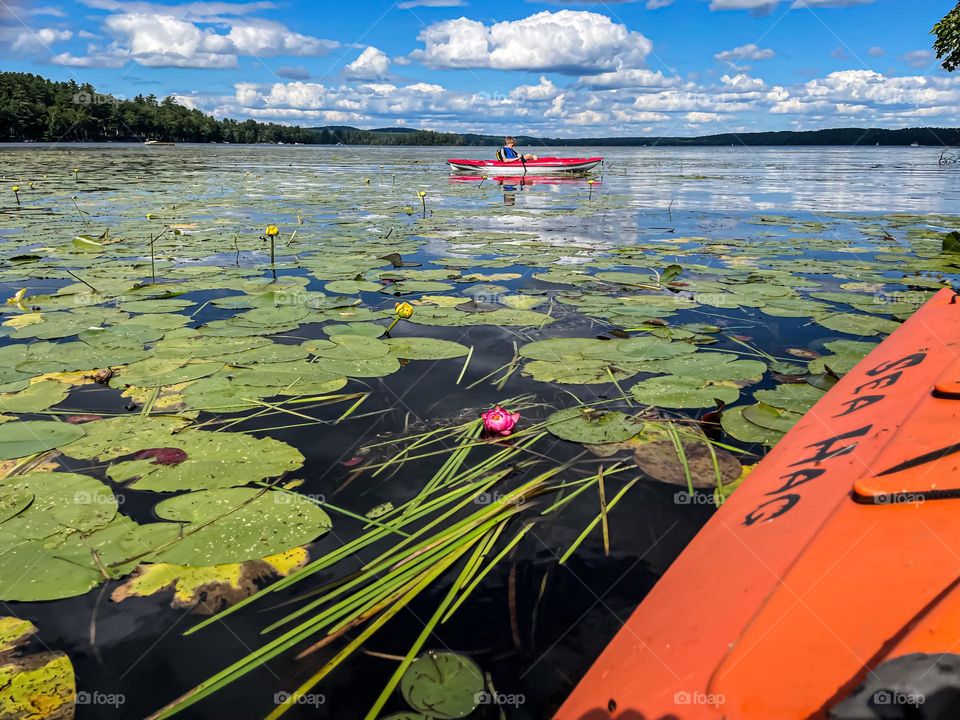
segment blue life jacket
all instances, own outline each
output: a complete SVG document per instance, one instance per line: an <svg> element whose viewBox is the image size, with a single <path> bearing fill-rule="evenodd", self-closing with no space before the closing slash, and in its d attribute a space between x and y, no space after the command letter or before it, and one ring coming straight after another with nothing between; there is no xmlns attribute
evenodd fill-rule
<svg viewBox="0 0 960 720"><path fill-rule="evenodd" d="M496 154L498 160L502 162L503 161L515 159L520 157L519 153L511 147L504 146L499 148Z"/></svg>

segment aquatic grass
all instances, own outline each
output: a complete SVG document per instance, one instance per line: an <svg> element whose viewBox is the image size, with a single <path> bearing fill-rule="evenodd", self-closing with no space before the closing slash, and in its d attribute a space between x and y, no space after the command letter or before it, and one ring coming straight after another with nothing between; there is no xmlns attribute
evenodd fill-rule
<svg viewBox="0 0 960 720"><path fill-rule="evenodd" d="M462 498L455 497L439 508L445 511L364 566L355 578L270 626L265 632L293 621L354 589L358 590L297 625L214 676L153 717L167 717L205 697L302 641L326 628L328 637L337 635L360 622L376 618L358 637L367 637L448 569L487 534L522 511L530 500L548 490L547 481L564 468L556 467L541 474L504 495L500 502L482 506L466 517L452 523L442 524L470 503L476 503L477 491L484 492L506 474L501 471L491 480L479 481L479 487ZM301 693L312 687L359 646L355 639L335 659L296 690ZM344 557L344 548L314 562L267 589L289 585L310 574L307 569ZM456 591L467 583L469 576L461 573L434 614L434 624L439 622L454 599ZM377 527L364 535L378 538L390 528ZM300 656L330 641L325 638L302 652ZM245 602L241 602L210 620L220 619ZM430 633L426 633L413 646L415 652ZM381 703L379 698L368 717L374 717ZM469 562L468 566L474 573L478 568L479 562ZM198 630L210 621L205 621L190 631ZM428 534L433 528L439 528L438 532ZM276 717L284 710L278 707Z"/></svg>
<svg viewBox="0 0 960 720"><path fill-rule="evenodd" d="M458 386L463 379L474 353L474 345L470 345L469 350L466 356L462 367L455 384Z"/></svg>
<svg viewBox="0 0 960 720"><path fill-rule="evenodd" d="M627 493L639 480L637 477L627 482L627 483L606 505L601 511L584 529L565 552L561 555L558 561L558 565L564 565L566 562L582 544L590 534L603 519L619 502Z"/></svg>
<svg viewBox="0 0 960 720"><path fill-rule="evenodd" d="M310 637L322 633L322 638L298 654L300 658L324 646L351 628L366 624L366 628L329 663L294 692L305 693L344 660L389 619L467 554L471 553L422 632L404 657L408 665L437 625L446 621L501 559L514 548L533 525L528 524L483 566L508 524L540 496L555 491L551 480L570 466L566 463L547 469L490 502L487 498L490 489L512 474L532 465L532 461L516 463L517 454L546 435L543 430L469 467L466 462L482 427L477 419L458 428L456 446L417 495L398 508L375 519L363 518L366 527L360 536L244 600L187 631L188 636L267 595L289 587L324 569L355 556L356 552L400 533L403 537L348 577L334 582L324 593L311 592L313 599L264 628L263 633L272 633L286 627L290 628L203 683L152 717L170 717ZM395 673L366 717L375 718L401 675ZM439 432L422 433L414 442L432 442ZM280 706L274 712L277 718L290 706ZM348 510L343 514L360 519ZM331 505L333 511L345 510Z"/></svg>
<svg viewBox="0 0 960 720"><path fill-rule="evenodd" d="M694 494L693 480L683 443L676 428L673 423L668 423L667 429L670 439L674 446L675 451L683 469L689 494L692 498Z"/></svg>

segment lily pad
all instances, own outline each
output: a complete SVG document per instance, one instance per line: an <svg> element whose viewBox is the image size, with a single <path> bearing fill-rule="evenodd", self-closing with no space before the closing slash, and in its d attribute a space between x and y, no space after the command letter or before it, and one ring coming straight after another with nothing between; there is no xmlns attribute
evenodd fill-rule
<svg viewBox="0 0 960 720"><path fill-rule="evenodd" d="M191 608L201 614L212 614L256 592L260 581L272 577L284 577L303 566L308 561L308 553L304 548L299 547L258 560L207 566L188 566L165 563L142 564L127 581L112 592L111 599L117 603L132 597L145 597L173 589L173 595L170 605L175 608Z"/></svg>
<svg viewBox="0 0 960 720"><path fill-rule="evenodd" d="M183 362L178 360L154 358L149 358L122 368L114 377L110 385L114 387L122 387L126 385L131 385L139 387L157 387L176 384L209 376L224 368L224 362Z"/></svg>
<svg viewBox="0 0 960 720"><path fill-rule="evenodd" d="M797 413L803 413L819 400L824 395L823 391L804 383L791 383L781 385L772 390L759 390L754 393L755 399L772 407Z"/></svg>
<svg viewBox="0 0 960 720"><path fill-rule="evenodd" d="M42 381L33 384L18 392L0 394L0 413L37 413L45 410L64 401L69 393L70 386L64 383L53 381Z"/></svg>
<svg viewBox="0 0 960 720"><path fill-rule="evenodd" d="M416 658L409 666L400 681L400 691L410 707L432 718L448 719L463 718L475 710L485 686L482 670L472 659L458 653L431 650Z"/></svg>
<svg viewBox="0 0 960 720"><path fill-rule="evenodd" d="M152 554L147 558L150 562L162 562L180 565L206 565L243 562L258 559L307 544L329 530L332 524L328 515L313 503L296 501L288 497L292 493L241 488L229 488L190 493L165 500L156 506L155 512L159 518L182 523L182 538L167 548Z"/></svg>
<svg viewBox="0 0 960 720"><path fill-rule="evenodd" d="M64 450L65 454L78 459L108 461L151 447L162 447L168 445L170 437L184 428L189 422L186 418L171 416L161 416L155 417L136 415L130 415L103 419L85 423L80 426L72 426L82 430L85 436Z"/></svg>
<svg viewBox="0 0 960 720"><path fill-rule="evenodd" d="M66 423L50 421L20 421L0 424L0 460L19 458L70 444L85 435L84 428Z"/></svg>
<svg viewBox="0 0 960 720"><path fill-rule="evenodd" d="M610 412L588 408L575 407L556 412L549 416L545 422L546 429L557 437L569 441L596 445L619 442L629 439L642 430L644 423L633 417L617 411Z"/></svg>
<svg viewBox="0 0 960 720"><path fill-rule="evenodd" d="M816 317L817 323L829 329L858 336L868 336L891 333L899 327L900 323L895 321L871 315L861 315L850 313L835 313Z"/></svg>
<svg viewBox="0 0 960 720"><path fill-rule="evenodd" d="M693 488L716 488L718 475L722 484L733 482L741 475L741 463L730 452L718 447L712 447L706 439L689 439L682 437L681 444L687 471L674 443L668 440L662 440L642 444L634 449L634 458L641 471L651 479L679 486L688 487L687 469Z"/></svg>
<svg viewBox="0 0 960 720"><path fill-rule="evenodd" d="M0 687L4 688L0 696L0 717L28 720L73 720L74 706L77 695L73 666L67 655L61 652L43 652L23 657L4 657L0 662Z"/></svg>
<svg viewBox="0 0 960 720"><path fill-rule="evenodd" d="M186 490L201 490L239 486L272 477L277 477L301 467L304 457L298 450L283 442L269 437L257 438L238 432L189 431L168 437L162 445L148 444L147 448L162 447L179 450L186 454L185 459L174 464L159 462L154 456L115 463L108 468L107 474L115 483L128 483L132 489L166 492Z"/></svg>
<svg viewBox="0 0 960 720"><path fill-rule="evenodd" d="M723 412L721 418L721 425L724 431L734 438L745 443L773 446L782 438L784 433L759 426L745 419L743 415L744 407L727 408Z"/></svg>
<svg viewBox="0 0 960 720"><path fill-rule="evenodd" d="M762 402L743 408L743 418L753 424L766 429L784 433L794 426L801 418L802 414L771 406L765 403Z"/></svg>
<svg viewBox="0 0 960 720"><path fill-rule="evenodd" d="M397 357L409 360L436 360L456 358L466 356L470 349L459 343L452 341L432 338L398 337L385 340L391 353Z"/></svg>
<svg viewBox="0 0 960 720"><path fill-rule="evenodd" d="M694 377L684 377L673 375L650 378L635 384L630 391L637 401L649 405L668 408L699 408L713 406L717 400L727 404L735 402L739 397L740 391L738 385L731 383L713 382Z"/></svg>

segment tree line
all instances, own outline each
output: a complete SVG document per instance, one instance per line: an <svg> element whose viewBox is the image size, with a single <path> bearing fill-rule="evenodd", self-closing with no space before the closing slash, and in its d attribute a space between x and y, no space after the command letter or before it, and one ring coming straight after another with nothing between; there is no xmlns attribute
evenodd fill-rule
<svg viewBox="0 0 960 720"><path fill-rule="evenodd" d="M315 142L315 134L307 129L253 121L218 120L197 110L182 106L169 97L160 100L154 95L139 95L129 100L98 92L89 83L55 82L33 74L5 72L0 74L0 141L143 141L147 139L186 142L222 142L245 143L272 142Z"/></svg>
<svg viewBox="0 0 960 720"><path fill-rule="evenodd" d="M126 99L99 92L89 83L57 82L29 73L0 72L0 141L71 142L136 141L155 140L181 142L273 143L396 145L455 145L464 143L460 135L419 130L394 129L371 131L347 127L307 128L246 120L217 119L198 110L182 106L169 96L160 100L153 94Z"/></svg>

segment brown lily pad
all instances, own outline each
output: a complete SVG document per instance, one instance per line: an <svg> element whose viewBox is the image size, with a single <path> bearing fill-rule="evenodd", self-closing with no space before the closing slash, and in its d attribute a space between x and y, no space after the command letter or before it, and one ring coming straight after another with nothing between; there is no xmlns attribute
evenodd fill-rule
<svg viewBox="0 0 960 720"><path fill-rule="evenodd" d="M662 440L641 445L634 449L634 458L641 471L651 479L661 482L686 487L688 483L684 468L673 442L668 440ZM710 447L706 441L684 439L682 445L692 482L694 488L714 488L717 484L717 476ZM713 447L721 480L724 484L732 482L740 476L742 468L740 461L730 453L718 447Z"/></svg>

